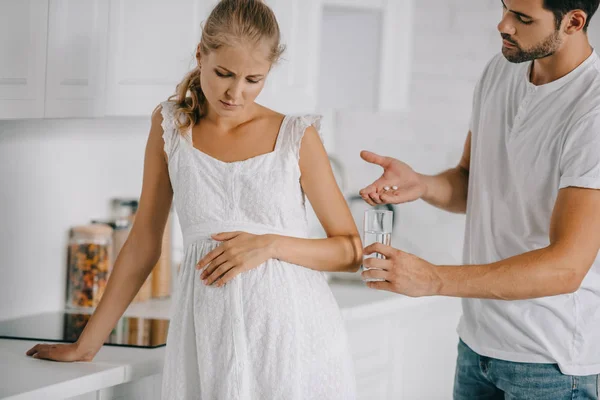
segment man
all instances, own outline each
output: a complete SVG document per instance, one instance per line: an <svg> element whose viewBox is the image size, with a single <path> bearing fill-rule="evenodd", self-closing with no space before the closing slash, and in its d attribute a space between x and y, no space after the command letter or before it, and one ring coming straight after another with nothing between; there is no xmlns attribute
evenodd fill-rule
<svg viewBox="0 0 600 400"><path fill-rule="evenodd" d="M384 174L360 193L370 205L386 203L396 204L421 199L437 207L453 212L467 212L463 266L437 266L410 254L379 244L366 247L365 254L382 253L387 259L365 259L364 279L384 279L380 282L368 282L369 287L414 296L441 295L463 297L463 314L458 329L460 339L454 393L454 399L598 399L598 375L600 371L600 170L600 59L588 43L587 28L600 0L503 0L504 13L498 27L503 40L502 53L491 60L475 88L471 123L462 158L457 167L435 176L422 176L400 161L367 152L361 152L362 159L383 166Z"/></svg>

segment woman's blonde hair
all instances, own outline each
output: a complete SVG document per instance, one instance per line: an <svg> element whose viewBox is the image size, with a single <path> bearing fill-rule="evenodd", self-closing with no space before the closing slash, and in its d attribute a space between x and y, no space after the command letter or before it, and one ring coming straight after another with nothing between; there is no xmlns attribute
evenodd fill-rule
<svg viewBox="0 0 600 400"><path fill-rule="evenodd" d="M203 56L226 45L252 43L258 43L266 40L271 42L268 60L273 64L278 61L285 48L280 43L280 29L273 11L262 0L221 0L211 12L203 27L199 50ZM169 98L176 102L175 113L175 122L178 129L182 132L195 125L206 114L206 99L202 90L200 80L200 70L198 67L188 73L177 87L176 94Z"/></svg>

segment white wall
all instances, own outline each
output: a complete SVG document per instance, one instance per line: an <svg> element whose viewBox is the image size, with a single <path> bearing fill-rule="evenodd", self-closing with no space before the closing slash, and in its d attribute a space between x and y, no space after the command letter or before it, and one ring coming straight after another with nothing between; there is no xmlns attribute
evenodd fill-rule
<svg viewBox="0 0 600 400"><path fill-rule="evenodd" d="M138 196L140 191L144 147L150 119L101 119L97 120L60 120L0 121L0 319L18 315L60 308L64 301L67 230L70 226L108 215L108 199L117 196ZM415 41L413 58L412 107L409 112L380 115L365 111L354 111L339 114L334 151L345 162L351 190L357 190L378 176L378 169L366 165L357 158L360 149L368 149L403 159L420 172L435 173L458 163L468 128L473 86L486 61L500 49L499 35L495 29L501 10L498 0L415 0ZM439 263L455 263L460 262L464 217L443 213L418 202L399 207L399 228L393 244ZM600 15L589 33L600 40Z"/></svg>
<svg viewBox="0 0 600 400"><path fill-rule="evenodd" d="M421 173L436 173L456 165L461 155L468 128L473 87L486 62L499 50L501 45L496 28L501 11L501 3L495 0L462 1L417 0L415 4L413 53L405 56L413 58L413 76L411 90L411 109L403 113L372 113L367 109L338 112L334 152L343 162L350 180L350 189L356 191L378 177L381 170L360 161L359 150L366 149L403 160ZM419 201L397 207L398 223L393 239L394 246L416 254L436 263L455 264L461 261L464 230L464 216L439 211ZM358 78L347 75L336 77L338 81ZM365 43L356 45L360 48L366 47ZM344 69L337 72L343 75Z"/></svg>
<svg viewBox="0 0 600 400"><path fill-rule="evenodd" d="M467 134L472 102L473 88L486 63L501 49L501 38L496 28L501 16L501 2L497 0L415 0L414 31L414 53L405 55L413 58L413 74L411 92L411 109L404 113L376 114L367 109L339 112L336 116L335 141L334 152L344 164L349 177L350 191L356 191L380 176L380 168L368 165L359 158L360 150L366 149L397 158L407 163L419 172L433 174L455 166L459 161ZM392 245L423 257L432 262L443 264L456 264L461 262L464 230L464 216L442 212L420 201L396 207L399 218ZM362 77L353 75L356 68L337 69L336 81L351 82ZM589 33L592 43L600 43L600 12L592 22ZM368 43L357 43L356 48L367 48ZM344 55L329 54L328 58L345 57ZM342 46L330 50L344 52Z"/></svg>
<svg viewBox="0 0 600 400"><path fill-rule="evenodd" d="M0 122L0 319L25 314L61 308L65 302L67 233L70 226L89 222L93 218L103 218L109 215L109 199L118 196L140 196L144 148L150 120L128 119L94 120L37 120Z"/></svg>

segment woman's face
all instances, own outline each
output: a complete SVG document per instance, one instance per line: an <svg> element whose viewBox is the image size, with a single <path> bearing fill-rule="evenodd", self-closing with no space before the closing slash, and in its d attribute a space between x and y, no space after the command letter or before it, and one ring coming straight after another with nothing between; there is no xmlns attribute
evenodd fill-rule
<svg viewBox="0 0 600 400"><path fill-rule="evenodd" d="M231 117L239 115L252 105L264 86L271 64L268 60L269 49L268 45L252 45L224 46L207 54L203 54L199 52L198 61L201 71L200 78L201 86L209 106L217 115L224 117Z"/></svg>

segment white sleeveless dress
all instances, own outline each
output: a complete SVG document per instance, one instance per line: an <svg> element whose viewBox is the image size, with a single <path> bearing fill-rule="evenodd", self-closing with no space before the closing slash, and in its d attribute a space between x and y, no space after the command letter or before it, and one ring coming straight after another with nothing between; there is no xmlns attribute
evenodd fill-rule
<svg viewBox="0 0 600 400"><path fill-rule="evenodd" d="M355 380L341 313L322 272L274 259L238 276L221 288L205 286L200 280L200 271L195 269L196 262L220 244L210 239L210 234L232 231L243 231L256 234L275 234L306 238L308 230L305 209L305 197L300 184L299 154L301 141L306 128L313 124L318 131L320 116L285 116L273 152L238 162L228 163L220 161L193 147L190 134L182 135L174 127L173 102L163 102L162 108L165 151L168 157L168 169L174 193L174 200L184 238L185 256L178 277L167 343L162 388L162 399L243 400L355 400Z"/></svg>

